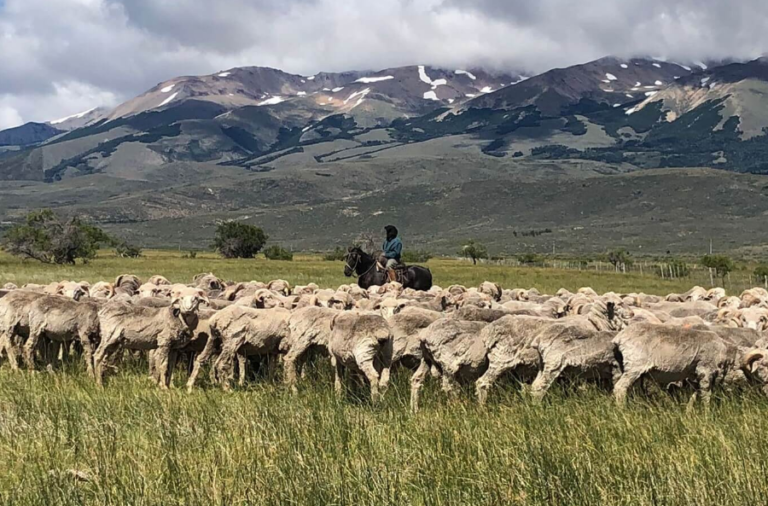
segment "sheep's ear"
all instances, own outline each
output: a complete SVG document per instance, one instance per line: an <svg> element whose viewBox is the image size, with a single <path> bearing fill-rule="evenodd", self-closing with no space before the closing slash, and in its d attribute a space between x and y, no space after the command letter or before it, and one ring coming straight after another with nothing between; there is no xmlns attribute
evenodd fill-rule
<svg viewBox="0 0 768 506"><path fill-rule="evenodd" d="M119 275L121 276L118 276L115 282L115 286L118 287L121 285L124 275Z"/></svg>
<svg viewBox="0 0 768 506"><path fill-rule="evenodd" d="M607 312L608 318L609 320L613 320L615 316L615 303L613 302L609 302L606 304L607 308Z"/></svg>

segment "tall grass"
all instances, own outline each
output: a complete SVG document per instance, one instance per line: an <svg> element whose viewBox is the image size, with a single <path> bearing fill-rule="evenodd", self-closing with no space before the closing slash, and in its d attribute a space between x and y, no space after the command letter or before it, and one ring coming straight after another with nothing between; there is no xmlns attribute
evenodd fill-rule
<svg viewBox="0 0 768 506"><path fill-rule="evenodd" d="M617 410L606 393L590 386L574 392L556 388L542 405L533 404L510 387L495 395L489 407L481 410L468 395L450 403L431 385L426 394L424 410L415 416L407 412L408 383L406 374L396 374L393 387L378 406L350 391L342 400L333 395L330 368L321 368L295 397L279 385L277 377L262 378L248 387L228 394L209 388L187 394L178 389L163 393L150 385L144 374L134 369L120 374L102 392L77 367L62 374L18 374L0 370L0 500L7 505L91 504L95 505L370 504L539 504L543 505L762 504L768 496L767 455L768 403L755 393L720 396L710 412L687 413L683 402L660 394L649 400L635 399L627 410ZM88 480L75 480L69 472L77 470Z"/></svg>

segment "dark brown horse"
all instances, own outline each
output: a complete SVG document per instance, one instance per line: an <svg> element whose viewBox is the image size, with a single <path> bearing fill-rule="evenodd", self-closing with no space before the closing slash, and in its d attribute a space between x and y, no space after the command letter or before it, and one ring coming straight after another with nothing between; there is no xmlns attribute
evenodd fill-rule
<svg viewBox="0 0 768 506"><path fill-rule="evenodd" d="M386 284L389 280L386 270L380 269L375 258L368 254L358 247L350 247L344 258L345 262L344 274L348 277L355 275L358 277L358 285L362 288L366 289L372 286L380 286ZM431 271L427 268L419 266L408 266L403 269L403 284L404 288L411 288L416 290L427 291L432 287L432 276Z"/></svg>

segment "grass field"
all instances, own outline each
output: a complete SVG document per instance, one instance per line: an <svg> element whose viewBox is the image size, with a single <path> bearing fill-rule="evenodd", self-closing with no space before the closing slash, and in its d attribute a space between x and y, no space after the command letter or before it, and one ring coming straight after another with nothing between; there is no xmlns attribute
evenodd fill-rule
<svg viewBox="0 0 768 506"><path fill-rule="evenodd" d="M331 368L319 363L294 396L281 386L279 369L251 381L247 387L226 394L206 383L191 395L182 391L183 373L175 374L176 388L164 393L150 385L143 364L130 362L99 391L76 362L53 374L12 373L7 367L0 368L0 505L237 505L306 504L316 505L383 504L687 505L764 504L768 498L768 402L756 391L717 394L711 410L686 412L685 399L653 391L649 399L635 396L626 410L616 410L609 395L593 386L554 389L541 406L528 401L511 383L493 391L488 408L479 408L468 391L456 402L447 402L432 381L424 391L422 412L414 416L408 412L408 375L396 372L393 385L381 403L373 406L362 389L351 389L342 400L334 397ZM89 265L62 269L0 257L0 283L46 282L62 279L113 279L118 273L162 274L174 281L186 281L198 272L211 271L228 280L285 278L294 283L316 282L327 287L344 282L340 264L305 258L289 263L258 261L225 261L213 258L181 259L179 253L152 252L143 260L100 258ZM589 285L598 290L637 290L658 294L685 289L684 283L670 284L654 277L478 266L447 260L429 262L439 284L462 283L472 285L489 278L507 287L538 287L542 292ZM72 471L79 471L85 480L73 479Z"/></svg>

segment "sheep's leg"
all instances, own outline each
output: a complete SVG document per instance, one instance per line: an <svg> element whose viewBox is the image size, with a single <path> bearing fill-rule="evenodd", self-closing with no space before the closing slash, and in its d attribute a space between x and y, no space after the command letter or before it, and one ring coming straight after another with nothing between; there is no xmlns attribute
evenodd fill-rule
<svg viewBox="0 0 768 506"><path fill-rule="evenodd" d="M195 359L193 368L187 382L187 390L190 391L194 388L194 385L202 367L210 360L214 353L216 348L216 343L214 338L210 336L203 350Z"/></svg>
<svg viewBox="0 0 768 506"><path fill-rule="evenodd" d="M93 358L94 351L92 343L90 336L86 335L80 335L80 342L83 349L83 357L86 363L87 372L90 377L94 377Z"/></svg>
<svg viewBox="0 0 768 506"><path fill-rule="evenodd" d="M19 363L20 347L18 343L18 335L15 333L15 329L12 327L6 331L4 339L5 350L12 370L17 372L19 369Z"/></svg>
<svg viewBox="0 0 768 506"><path fill-rule="evenodd" d="M247 356L241 353L237 353L238 367L238 387L244 387L246 378L247 370L248 363Z"/></svg>
<svg viewBox="0 0 768 506"><path fill-rule="evenodd" d="M391 373L391 368L386 366L382 368L381 373L379 377L379 388L383 394L388 390Z"/></svg>
<svg viewBox="0 0 768 506"><path fill-rule="evenodd" d="M639 371L625 370L624 372L614 386L613 392L616 404L621 407L626 406L626 398L629 390L636 381L642 377L643 373Z"/></svg>
<svg viewBox="0 0 768 506"><path fill-rule="evenodd" d="M121 332L115 331L105 339L101 343L97 349L94 358L94 368L97 385L103 386L104 366L106 361L110 359L115 350L119 348Z"/></svg>
<svg viewBox="0 0 768 506"><path fill-rule="evenodd" d="M148 371L149 377L154 383L159 384L160 382L160 378L157 372L157 365L156 361L155 350L149 350L147 355L148 365Z"/></svg>
<svg viewBox="0 0 768 506"><path fill-rule="evenodd" d="M47 368L48 372L52 372L59 367L60 358L60 354L62 349L62 344L57 341L51 341L49 340L47 344L48 352L48 363Z"/></svg>
<svg viewBox="0 0 768 506"><path fill-rule="evenodd" d="M284 369L284 383L289 386L294 393L297 392L297 362L303 358L310 345L305 339L291 345L291 348L285 356L283 361ZM305 371L302 369L302 378Z"/></svg>
<svg viewBox="0 0 768 506"><path fill-rule="evenodd" d="M169 371L168 371L170 351L169 347L164 346L156 349L154 353L154 358L156 370L156 375L158 378L158 385L162 390L167 390L169 385Z"/></svg>
<svg viewBox="0 0 768 506"><path fill-rule="evenodd" d="M441 380L442 380L442 389L453 401L458 397L459 389L455 379L455 374L457 374L457 371L444 370Z"/></svg>
<svg viewBox="0 0 768 506"><path fill-rule="evenodd" d="M488 391L493 385L504 373L513 368L511 364L507 362L491 361L487 370L476 382L475 386L477 399L480 405L485 405L487 400Z"/></svg>
<svg viewBox="0 0 768 506"><path fill-rule="evenodd" d="M343 385L342 380L344 372L342 364L333 356L331 356L331 360L335 375L334 381L334 385L335 391L338 396L341 396L343 392Z"/></svg>
<svg viewBox="0 0 768 506"><path fill-rule="evenodd" d="M413 413L417 413L419 410L419 397L420 391L431 368L423 358L419 366L411 379L411 397L410 401L411 405L411 409Z"/></svg>
<svg viewBox="0 0 768 506"><path fill-rule="evenodd" d="M375 403L379 401L379 374L374 366L373 361L370 360L362 363L358 363L358 366L367 379L370 385L371 400Z"/></svg>
<svg viewBox="0 0 768 506"><path fill-rule="evenodd" d="M562 371L558 368L553 368L545 366L542 370L540 370L531 387L531 394L534 400L539 401L544 397L550 387L558 378Z"/></svg>
<svg viewBox="0 0 768 506"><path fill-rule="evenodd" d="M698 374L698 385L697 390L694 396L696 396L696 393L700 394L702 402L706 410L708 411L711 400L711 392L716 375L717 374L709 371L703 371ZM696 401L692 400L688 407L689 410L693 408L692 404Z"/></svg>
<svg viewBox="0 0 768 506"><path fill-rule="evenodd" d="M35 349L40 341L42 330L30 329L29 336L23 348L23 361L27 369L31 371L35 370L34 355Z"/></svg>
<svg viewBox="0 0 768 506"><path fill-rule="evenodd" d="M172 385L172 378L178 359L180 353L176 350L170 350L169 355L168 363L168 367L165 379L166 384L170 387L174 386Z"/></svg>
<svg viewBox="0 0 768 506"><path fill-rule="evenodd" d="M216 368L219 379L222 383L222 388L226 391L231 391L231 384L234 374L234 360L236 352L232 346L224 346L220 355L216 363Z"/></svg>

